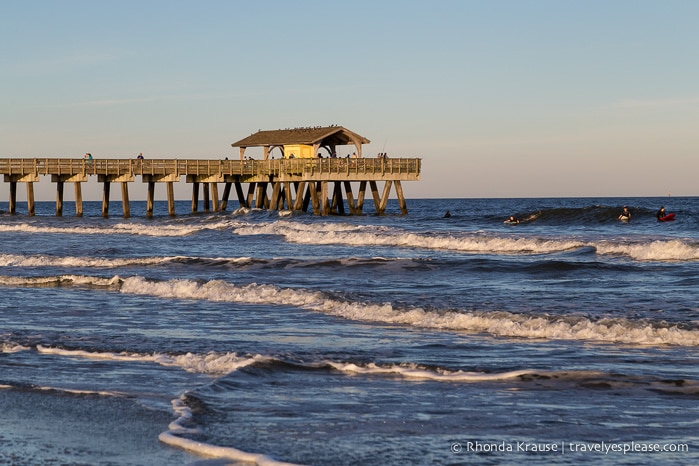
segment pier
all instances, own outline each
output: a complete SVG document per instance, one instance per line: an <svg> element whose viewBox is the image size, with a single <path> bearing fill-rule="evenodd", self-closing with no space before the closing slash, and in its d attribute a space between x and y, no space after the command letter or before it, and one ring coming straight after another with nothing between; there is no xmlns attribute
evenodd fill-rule
<svg viewBox="0 0 699 466"><path fill-rule="evenodd" d="M18 182L26 185L28 215L34 215L34 184L47 176L56 186L56 216L62 216L65 183L74 184L76 216L82 216L83 208L82 184L95 177L102 186L102 217L108 217L112 183L120 183L124 218L130 217L129 184L138 180L147 184L146 216L153 216L155 183L165 183L167 188L168 214L175 216L174 183L183 180L192 184L192 212L197 212L201 190L204 211L225 211L233 189L240 207L280 210L308 211L310 207L316 215L347 214L362 214L368 187L372 197L376 213L383 214L393 188L402 213L408 212L401 182L420 180L421 158L285 158L261 160L244 160L241 149L241 160L117 159L8 158L0 159L0 171L9 187L9 213L16 213ZM219 199L219 184L223 184L222 195ZM349 211L345 210L345 200Z"/></svg>
<svg viewBox="0 0 699 466"><path fill-rule="evenodd" d="M279 210L308 211L310 205L315 215L346 214L362 214L368 185L372 196L376 213L383 214L393 187L402 213L408 214L401 181L416 181L420 179L421 158L389 158L382 152L375 158L362 158L362 145L370 143L368 139L341 126L332 125L275 130L261 130L230 145L239 149L239 160L115 159L11 158L0 159L0 172L10 187L9 212L16 213L17 183L26 183L28 214L34 216L34 196L33 183L39 182L42 176L49 176L56 185L56 216L62 216L65 183L73 183L75 191L76 215L82 216L82 184L92 177L103 184L102 217L108 217L112 182L120 184L124 218L131 217L128 186L138 178L147 185L146 216L153 216L155 183L165 183L167 188L168 214L175 216L174 184L183 178L192 185L192 212L198 212L200 190L203 196L203 211L211 211L211 202L214 211L225 210L233 188L240 207ZM262 148L262 160L256 160L245 155L249 147ZM338 158L337 148L350 145L354 152ZM219 200L219 183L224 185L222 196ZM381 193L378 183L383 183Z"/></svg>

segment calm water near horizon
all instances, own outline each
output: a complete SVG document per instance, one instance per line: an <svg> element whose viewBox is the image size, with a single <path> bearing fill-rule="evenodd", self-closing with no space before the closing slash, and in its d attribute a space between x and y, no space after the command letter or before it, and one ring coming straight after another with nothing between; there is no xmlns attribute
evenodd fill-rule
<svg viewBox="0 0 699 466"><path fill-rule="evenodd" d="M63 218L54 217L54 202L38 202L35 217L26 217L26 203L18 203L19 215L0 215L0 465L154 465L297 464L308 465L460 465L699 464L699 198L408 199L409 214L403 217L392 200L387 215L329 216L258 210L189 214L190 201L177 201L178 217L168 218L166 202L156 202L155 218L145 219L145 202L131 202L132 219L121 219L121 202L111 203L109 220L100 217L101 202L85 202L83 219L72 217L72 203L65 202ZM677 215L674 222L657 222L655 215L661 205ZM633 214L630 222L616 220L625 204ZM522 220L517 225L502 223L511 214Z"/></svg>

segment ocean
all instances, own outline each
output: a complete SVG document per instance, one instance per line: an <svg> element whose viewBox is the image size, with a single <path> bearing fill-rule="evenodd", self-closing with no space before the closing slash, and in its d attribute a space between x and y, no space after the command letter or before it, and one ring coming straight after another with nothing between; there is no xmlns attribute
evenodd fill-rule
<svg viewBox="0 0 699 466"><path fill-rule="evenodd" d="M102 219L99 202L85 202L84 218L74 218L67 202L63 217L55 217L53 202L40 202L31 218L19 203L17 215L0 215L0 465L39 465L462 465L699 464L699 198L408 199L408 216L391 200L385 215L329 216L250 209L191 214L189 201L176 203L177 217L168 218L166 203L156 203L154 218L145 218L145 203L131 202L132 218L123 219L119 202L110 207L112 218ZM661 205L677 215L674 222L657 222L655 214ZM616 219L625 205L633 212L629 223ZM512 214L521 220L517 225L502 222Z"/></svg>

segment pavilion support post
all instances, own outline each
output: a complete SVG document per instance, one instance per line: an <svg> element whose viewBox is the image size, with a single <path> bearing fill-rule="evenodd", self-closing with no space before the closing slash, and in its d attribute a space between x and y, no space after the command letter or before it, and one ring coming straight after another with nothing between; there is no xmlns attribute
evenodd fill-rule
<svg viewBox="0 0 699 466"><path fill-rule="evenodd" d="M57 181L56 186L57 190L56 201L56 216L61 217L63 214L63 210L64 188L64 181Z"/></svg>
<svg viewBox="0 0 699 466"><path fill-rule="evenodd" d="M289 182L285 182L284 185L284 194L286 202L286 206L288 210L293 210L294 203L293 200L291 187L291 183Z"/></svg>
<svg viewBox="0 0 699 466"><path fill-rule="evenodd" d="M357 214L357 210L355 205L351 184L349 181L344 181L344 185L347 201L349 207L350 213L351 215Z"/></svg>
<svg viewBox="0 0 699 466"><path fill-rule="evenodd" d="M360 183L357 201L357 211L361 214L363 210L363 206L366 192L366 188L367 182L365 181L361 181Z"/></svg>
<svg viewBox="0 0 699 466"><path fill-rule="evenodd" d="M17 187L17 182L15 181L10 181L10 191L9 208L9 212L10 214L14 214L16 213L16 209Z"/></svg>
<svg viewBox="0 0 699 466"><path fill-rule="evenodd" d="M214 212L218 212L220 209L219 197L218 188L218 183L213 182L212 184L211 182L211 187L212 207Z"/></svg>
<svg viewBox="0 0 699 466"><path fill-rule="evenodd" d="M223 196L222 196L220 208L221 211L225 211L227 207L228 199L229 199L232 186L232 182L226 182L224 186Z"/></svg>
<svg viewBox="0 0 699 466"><path fill-rule="evenodd" d="M329 215L330 211L330 206L328 196L328 181L321 181L321 200L322 204L321 209L322 209L321 214L323 217Z"/></svg>
<svg viewBox="0 0 699 466"><path fill-rule="evenodd" d="M344 215L345 213L344 203L342 193L342 186L341 182L337 181L334 184L333 205L331 211L335 211L336 208L338 214Z"/></svg>
<svg viewBox="0 0 699 466"><path fill-rule="evenodd" d="M305 212L309 211L308 210L309 205L311 201L311 193L314 189L313 184L313 182L310 182L310 184L307 184L303 198L302 210Z"/></svg>
<svg viewBox="0 0 699 466"><path fill-rule="evenodd" d="M167 190L168 212L168 216L175 217L175 208L174 187L174 183L170 181L166 183Z"/></svg>
<svg viewBox="0 0 699 466"><path fill-rule="evenodd" d="M130 206L128 188L128 182L121 182L122 203L123 217L128 219L130 216Z"/></svg>
<svg viewBox="0 0 699 466"><path fill-rule="evenodd" d="M255 201L254 195L256 186L256 182L251 182L250 184L249 182L247 197L246 204L244 207L248 208L252 208L253 204L254 199Z"/></svg>
<svg viewBox="0 0 699 466"><path fill-rule="evenodd" d="M311 195L313 210L315 215L320 215L321 213L319 195L319 191L321 191L320 181L315 183L310 183L309 190L311 191Z"/></svg>
<svg viewBox="0 0 699 466"><path fill-rule="evenodd" d="M261 182L257 184L257 196L255 204L255 207L261 209L269 209L270 205L269 203L269 199L267 196L267 188L268 182Z"/></svg>
<svg viewBox="0 0 699 466"><path fill-rule="evenodd" d="M108 181L104 181L103 186L103 191L102 214L102 218L108 218L109 212L110 189L111 183Z"/></svg>
<svg viewBox="0 0 699 466"><path fill-rule="evenodd" d="M81 182L75 182L74 185L76 210L76 217L83 217L83 208L82 197Z"/></svg>
<svg viewBox="0 0 699 466"><path fill-rule="evenodd" d="M263 205L265 209L270 209L270 199L267 195L268 182L263 182L262 185L263 185L262 194L263 200L262 205Z"/></svg>
<svg viewBox="0 0 699 466"><path fill-rule="evenodd" d="M28 214L30 216L34 216L35 214L35 204L34 193L33 182L27 182L26 184L27 192Z"/></svg>
<svg viewBox="0 0 699 466"><path fill-rule="evenodd" d="M248 208L249 206L247 202L247 199L244 194L241 183L239 182L235 182L234 185L235 185L236 193L240 207L244 208Z"/></svg>
<svg viewBox="0 0 699 466"><path fill-rule="evenodd" d="M390 192L392 185L392 181L389 180L385 182L383 193L379 207L378 212L378 213L383 214L385 211L387 204Z"/></svg>
<svg viewBox="0 0 699 466"><path fill-rule="evenodd" d="M272 188L272 196L270 202L271 207L274 209L278 209L279 207L280 199L281 183L277 182L272 183L273 187Z"/></svg>
<svg viewBox="0 0 699 466"><path fill-rule="evenodd" d="M394 183L397 197L402 214L406 215L408 214L407 205L405 200L401 182L400 180L396 180Z"/></svg>
<svg viewBox="0 0 699 466"><path fill-rule="evenodd" d="M297 211L302 209L304 201L304 196L306 189L306 181L302 181L297 184L296 189L296 199L293 206L293 210Z"/></svg>
<svg viewBox="0 0 699 466"><path fill-rule="evenodd" d="M375 207L377 213L380 213L381 200L379 196L377 184L377 183L373 180L369 182L372 193L373 198Z"/></svg>
<svg viewBox="0 0 699 466"><path fill-rule="evenodd" d="M193 182L192 184L193 188L192 189L192 202L191 209L193 213L197 212L198 208L199 196L199 182Z"/></svg>
<svg viewBox="0 0 699 466"><path fill-rule="evenodd" d="M210 194L209 183L204 182L206 183L202 183L203 193L203 208L204 212L209 212L210 210Z"/></svg>
<svg viewBox="0 0 699 466"><path fill-rule="evenodd" d="M147 195L146 212L146 216L149 218L153 216L154 208L154 200L155 182L149 181L147 184Z"/></svg>

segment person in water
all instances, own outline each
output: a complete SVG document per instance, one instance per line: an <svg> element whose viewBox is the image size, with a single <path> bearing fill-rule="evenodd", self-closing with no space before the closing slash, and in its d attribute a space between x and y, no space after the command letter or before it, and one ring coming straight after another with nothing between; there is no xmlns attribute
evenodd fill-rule
<svg viewBox="0 0 699 466"><path fill-rule="evenodd" d="M659 220L664 217L666 216L666 214L664 206L661 206L659 210L656 215L657 219Z"/></svg>
<svg viewBox="0 0 699 466"><path fill-rule="evenodd" d="M505 222L505 223L516 224L520 223L520 220L515 217L511 215Z"/></svg>
<svg viewBox="0 0 699 466"><path fill-rule="evenodd" d="M451 214L449 210L448 209L444 215L444 218L450 218L451 216Z"/></svg>
<svg viewBox="0 0 699 466"><path fill-rule="evenodd" d="M618 219L621 220L630 220L631 218L631 213L628 207L624 205L622 213L619 215Z"/></svg>

